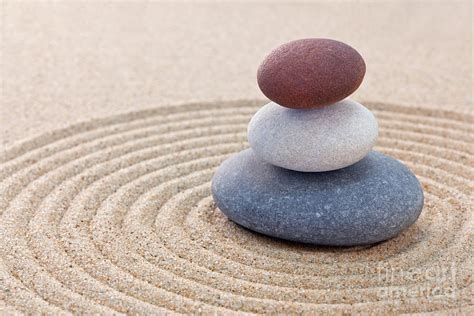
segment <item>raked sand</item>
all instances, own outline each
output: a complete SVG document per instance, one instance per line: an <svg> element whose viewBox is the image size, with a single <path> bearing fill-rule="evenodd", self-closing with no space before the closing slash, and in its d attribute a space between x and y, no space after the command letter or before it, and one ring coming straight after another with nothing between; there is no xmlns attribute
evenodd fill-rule
<svg viewBox="0 0 474 316"><path fill-rule="evenodd" d="M205 314L258 313L376 313L380 314L425 312L473 314L474 216L472 209L474 117L472 113L472 8L469 2L411 4L392 0L383 4L338 2L298 4L189 4L37 3L3 3L2 78L0 180L0 314L31 313L91 313L100 314L201 313ZM347 248L326 248L280 241L250 232L228 221L216 208L210 196L210 179L217 166L231 154L248 147L245 128L252 114L266 102L256 88L255 69L267 51L282 42L304 36L334 37L349 42L365 56L368 67L366 80L355 97L376 114L381 132L375 148L404 162L415 172L425 191L425 207L416 225L392 240L369 247ZM272 28L287 16L292 17L277 35ZM215 101L221 99L240 99L236 101Z"/></svg>

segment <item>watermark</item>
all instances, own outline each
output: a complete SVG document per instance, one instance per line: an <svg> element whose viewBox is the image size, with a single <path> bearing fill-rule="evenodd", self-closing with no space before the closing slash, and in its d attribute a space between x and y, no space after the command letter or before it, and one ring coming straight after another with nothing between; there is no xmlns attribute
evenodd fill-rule
<svg viewBox="0 0 474 316"><path fill-rule="evenodd" d="M433 264L427 267L419 267L401 268L385 263L380 263L377 268L377 274L379 281L382 285L379 290L380 297L384 299L396 300L414 298L427 298L429 299L439 297L455 300L457 294L456 271L456 266L454 262L450 264Z"/></svg>

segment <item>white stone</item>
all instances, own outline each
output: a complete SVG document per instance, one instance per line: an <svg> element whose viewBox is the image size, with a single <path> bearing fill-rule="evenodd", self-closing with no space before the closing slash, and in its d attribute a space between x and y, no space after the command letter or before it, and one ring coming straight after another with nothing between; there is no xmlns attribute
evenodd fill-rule
<svg viewBox="0 0 474 316"><path fill-rule="evenodd" d="M349 166L363 159L372 149L378 135L378 124L373 114L361 104L349 99L345 99L334 104L319 109L290 109L271 102L262 107L253 117L248 126L248 140L253 151L262 159L274 165L288 169L306 172L319 172L335 170Z"/></svg>

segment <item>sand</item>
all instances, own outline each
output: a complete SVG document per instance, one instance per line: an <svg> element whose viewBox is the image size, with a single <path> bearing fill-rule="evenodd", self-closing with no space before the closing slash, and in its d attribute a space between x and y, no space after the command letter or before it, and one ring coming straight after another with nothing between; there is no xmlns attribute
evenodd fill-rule
<svg viewBox="0 0 474 316"><path fill-rule="evenodd" d="M293 5L195 4L71 3L2 3L2 71L0 181L0 308L1 314L32 313L66 314L235 313L416 313L469 314L473 312L473 287L474 215L472 211L474 117L472 113L472 6L469 2L409 4L396 1L378 5L373 3L313 3ZM369 247L349 248L327 248L289 243L254 234L229 222L215 206L210 196L210 178L216 167L231 154L248 147L245 128L251 116L265 101L255 85L255 69L265 52L282 41L313 34L346 40L360 50L368 65L367 79L354 97L375 113L381 132L375 148L404 162L415 172L425 191L425 209L416 224L395 239ZM295 17L277 36L271 28L290 13ZM353 16L353 28L339 26ZM201 47L195 45L197 39L204 39Z"/></svg>

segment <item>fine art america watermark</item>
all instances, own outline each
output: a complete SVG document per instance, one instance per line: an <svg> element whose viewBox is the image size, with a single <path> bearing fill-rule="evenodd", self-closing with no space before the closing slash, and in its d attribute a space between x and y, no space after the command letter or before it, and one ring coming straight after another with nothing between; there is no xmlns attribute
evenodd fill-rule
<svg viewBox="0 0 474 316"><path fill-rule="evenodd" d="M382 286L379 290L379 294L381 298L391 300L400 300L414 298L425 298L432 299L439 298L456 300L457 291L456 274L456 266L454 262L450 264L433 264L427 267L419 267L403 268L397 267L384 263L380 263L377 268L377 275ZM384 283L388 286L383 286Z"/></svg>

